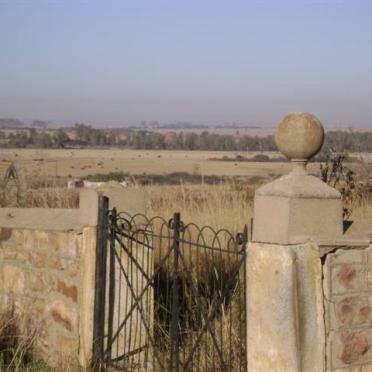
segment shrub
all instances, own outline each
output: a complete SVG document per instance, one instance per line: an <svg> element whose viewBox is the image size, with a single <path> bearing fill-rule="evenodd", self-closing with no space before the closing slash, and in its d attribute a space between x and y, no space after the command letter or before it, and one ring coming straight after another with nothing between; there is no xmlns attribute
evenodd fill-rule
<svg viewBox="0 0 372 372"><path fill-rule="evenodd" d="M345 165L346 160L348 159L348 155L344 153L339 153L331 152L326 158L325 162L320 163L320 168L321 178L324 182L337 189L341 193L343 204L343 216L346 221L351 215L354 208L359 206L371 197L371 191L368 178L367 180L362 179L361 174L356 175L355 172Z"/></svg>
<svg viewBox="0 0 372 372"><path fill-rule="evenodd" d="M89 181L96 182L103 182L114 181L121 182L125 181L129 177L129 173L128 172L118 171L120 172L100 173L95 174L91 175L88 175L87 178Z"/></svg>

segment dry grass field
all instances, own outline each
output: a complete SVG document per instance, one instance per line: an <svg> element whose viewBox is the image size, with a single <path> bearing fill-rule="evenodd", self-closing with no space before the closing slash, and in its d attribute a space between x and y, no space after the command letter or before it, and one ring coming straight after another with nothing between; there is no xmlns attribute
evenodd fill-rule
<svg viewBox="0 0 372 372"><path fill-rule="evenodd" d="M133 174L167 174L175 172L186 172L192 174L198 174L224 176L269 177L287 173L291 168L288 162L242 162L209 160L226 157L232 158L239 156L251 157L258 154L257 152L232 152L210 151L176 151L101 149L62 150L56 149L3 149L0 153L0 174L4 174L6 168L12 162L17 162L26 172L29 177L85 177L90 174L116 172L121 171ZM320 167L312 162L309 166L310 172L317 172ZM271 152L266 152L262 153L270 157L280 157L279 153ZM362 154L367 162L372 162L372 154Z"/></svg>
<svg viewBox="0 0 372 372"><path fill-rule="evenodd" d="M258 153L251 153L204 151L167 151L145 150L97 149L66 150L35 149L7 149L0 152L0 173L3 173L10 162L16 162L24 168L29 176L70 177L84 177L90 174L116 172L121 171L133 174L166 174L174 172L201 173L205 175L228 176L259 176L264 177L271 174L276 175L286 173L290 168L289 163L224 162L216 160L208 160L214 158L220 158L224 156L233 157L237 155L253 156ZM279 153L264 153L272 157L279 156Z"/></svg>

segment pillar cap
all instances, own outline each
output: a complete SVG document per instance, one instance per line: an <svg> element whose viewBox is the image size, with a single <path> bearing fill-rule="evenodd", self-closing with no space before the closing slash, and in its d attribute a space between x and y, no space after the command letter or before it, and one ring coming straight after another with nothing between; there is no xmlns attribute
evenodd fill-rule
<svg viewBox="0 0 372 372"><path fill-rule="evenodd" d="M324 141L324 129L319 119L313 115L305 112L292 112L283 117L278 124L275 137L276 144L281 153L285 155L294 165L305 164L320 151Z"/></svg>
<svg viewBox="0 0 372 372"><path fill-rule="evenodd" d="M286 115L278 124L276 135L276 142L279 149L293 164L293 171L256 190L254 205L254 216L253 241L260 242L282 244L295 244L311 239L317 242L341 240L343 232L343 220L341 194L318 178L306 173L306 163L321 150L324 139L324 130L320 121L314 116L308 113L298 112Z"/></svg>

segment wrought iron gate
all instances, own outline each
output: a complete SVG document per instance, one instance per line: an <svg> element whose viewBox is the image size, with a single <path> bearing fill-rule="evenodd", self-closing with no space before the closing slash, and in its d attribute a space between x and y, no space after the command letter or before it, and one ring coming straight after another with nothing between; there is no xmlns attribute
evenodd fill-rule
<svg viewBox="0 0 372 372"><path fill-rule="evenodd" d="M235 237L227 230L215 231L207 226L200 228L192 223L184 225L178 212L168 221L160 217L148 218L143 215L131 216L114 210L108 211L108 199L101 196L97 253L94 340L93 349L95 366L112 366L120 370L131 371L246 371L246 256L247 228Z"/></svg>

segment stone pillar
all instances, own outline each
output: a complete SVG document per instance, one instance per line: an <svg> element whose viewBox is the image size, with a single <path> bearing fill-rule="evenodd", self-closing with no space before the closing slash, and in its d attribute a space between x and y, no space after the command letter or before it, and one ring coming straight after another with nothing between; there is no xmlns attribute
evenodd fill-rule
<svg viewBox="0 0 372 372"><path fill-rule="evenodd" d="M276 142L279 149L293 164L292 172L257 190L254 203L254 228L252 240L248 247L248 293L248 371L253 372L280 371L316 371L320 372L326 369L326 349L322 278L322 263L320 257L320 245L339 240L343 233L341 193L306 172L306 165L310 158L316 155L323 144L324 132L322 125L316 117L307 113L290 113L282 119L278 126L276 134Z"/></svg>
<svg viewBox="0 0 372 372"><path fill-rule="evenodd" d="M140 188L132 187L124 187L119 183L115 181L110 181L98 187L96 190L99 194L109 197L109 209L116 208L118 213L124 212L130 215L141 214L145 214L146 207L145 206L145 197L144 190Z"/></svg>

